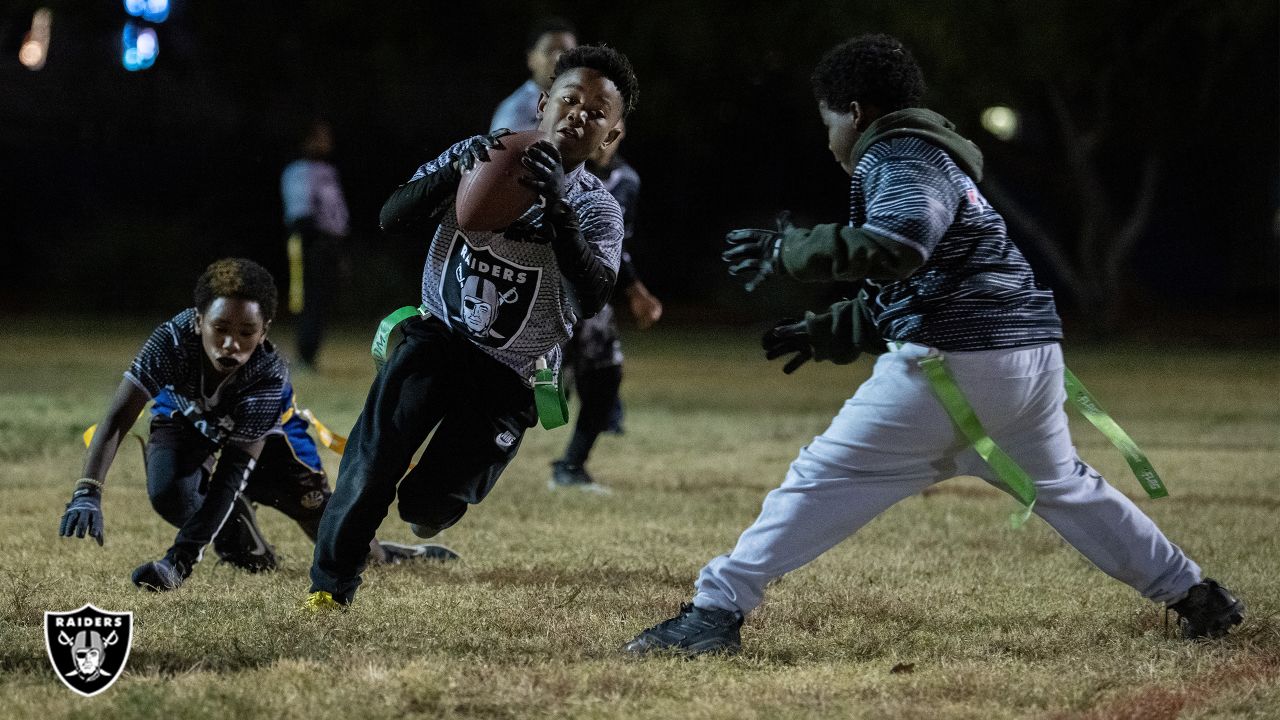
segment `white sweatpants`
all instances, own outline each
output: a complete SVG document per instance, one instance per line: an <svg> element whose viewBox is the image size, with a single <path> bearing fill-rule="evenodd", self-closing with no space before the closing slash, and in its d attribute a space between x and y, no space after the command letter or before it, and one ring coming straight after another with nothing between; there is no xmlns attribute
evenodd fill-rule
<svg viewBox="0 0 1280 720"><path fill-rule="evenodd" d="M815 559L898 501L956 475L973 475L1004 487L955 427L916 362L931 350L909 342L877 358L873 374L844 405L825 432L800 451L781 486L767 494L758 518L740 537L732 553L712 559L699 574L694 605L749 612L760 604L766 583ZM1008 350L943 353L944 361L990 436L1032 477L1039 495L1033 511L1100 569L1156 602L1176 601L1201 579L1201 569L1170 541L1140 509L1079 458L1070 440L1065 404L1061 347L1055 343Z"/></svg>

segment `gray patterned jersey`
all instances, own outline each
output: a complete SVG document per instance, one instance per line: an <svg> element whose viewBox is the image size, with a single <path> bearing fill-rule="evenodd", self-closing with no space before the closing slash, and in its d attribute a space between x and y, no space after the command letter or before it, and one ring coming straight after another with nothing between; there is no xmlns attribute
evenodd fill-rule
<svg viewBox="0 0 1280 720"><path fill-rule="evenodd" d="M533 206L505 233L461 230L452 198L447 204L429 248L423 271L422 300L427 309L474 343L479 348L527 379L532 375L537 358L545 355L551 368L559 370L563 344L570 338L577 315L551 246L528 239L543 221L541 208ZM603 263L617 273L623 238L623 217L621 209L599 179L580 166L566 175L566 202L577 215L583 236ZM421 166L410 180L415 181L446 166L458 156L471 138L455 144L436 159Z"/></svg>
<svg viewBox="0 0 1280 720"><path fill-rule="evenodd" d="M954 351L1008 348L1060 340L1062 333L1051 290L1037 283L1026 260L1008 236L1003 219L979 192L972 179L941 148L916 137L895 137L873 144L854 168L851 190L851 224L905 244L921 252L926 261L910 277L881 286L872 307L880 334L887 339L912 342Z"/></svg>
<svg viewBox="0 0 1280 720"><path fill-rule="evenodd" d="M200 337L196 331L196 308L189 308L154 329L124 376L154 399L167 390L168 401L177 407L173 414L182 416L219 448L229 442L253 442L277 427L285 399L283 394L288 381L287 364L269 341L264 341L252 354L247 362L221 381L211 394L205 394L204 371L205 359Z"/></svg>

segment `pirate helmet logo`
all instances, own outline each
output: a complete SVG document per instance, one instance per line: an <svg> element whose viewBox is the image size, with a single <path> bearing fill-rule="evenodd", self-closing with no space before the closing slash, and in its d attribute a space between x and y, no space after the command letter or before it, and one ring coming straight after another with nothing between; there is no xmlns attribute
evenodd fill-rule
<svg viewBox="0 0 1280 720"><path fill-rule="evenodd" d="M516 301L520 295L515 288L511 288L500 295L496 285L492 282L476 275L469 275L463 280L461 292L462 308L462 317L467 328L475 335L500 338L504 337L492 330L493 323L497 320L499 308L503 305Z"/></svg>
<svg viewBox="0 0 1280 720"><path fill-rule="evenodd" d="M127 661L131 645L132 612L115 613L98 609L89 603L75 611L45 613L45 630L46 648L53 667L60 680L72 690L87 697L103 692L117 680Z"/></svg>

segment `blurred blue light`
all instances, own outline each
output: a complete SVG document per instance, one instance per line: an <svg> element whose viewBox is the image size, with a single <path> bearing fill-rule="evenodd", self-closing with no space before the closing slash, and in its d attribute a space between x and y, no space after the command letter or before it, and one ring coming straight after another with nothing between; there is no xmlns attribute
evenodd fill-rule
<svg viewBox="0 0 1280 720"><path fill-rule="evenodd" d="M127 14L136 17L140 17L150 22L161 23L165 21L169 15L170 5L169 0L122 0Z"/></svg>
<svg viewBox="0 0 1280 720"><path fill-rule="evenodd" d="M144 19L154 23L161 23L165 21L169 14L170 5L169 0L145 0L145 8L142 15Z"/></svg>
<svg viewBox="0 0 1280 720"><path fill-rule="evenodd" d="M122 63L126 70L133 71L141 70L151 67L154 63L158 54L158 38L154 29L147 27L141 27L133 22L127 22L122 33Z"/></svg>

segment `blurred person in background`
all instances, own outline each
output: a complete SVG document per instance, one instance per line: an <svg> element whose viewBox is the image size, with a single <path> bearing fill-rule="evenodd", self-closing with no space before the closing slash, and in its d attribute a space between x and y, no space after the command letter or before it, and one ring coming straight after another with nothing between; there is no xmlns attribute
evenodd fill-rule
<svg viewBox="0 0 1280 720"><path fill-rule="evenodd" d="M503 128L517 132L535 129L539 123L538 105L541 96L549 90L552 84L556 63L563 52L577 47L576 30L572 24L561 18L547 18L535 25L530 32L526 48L526 62L531 77L499 104L490 123L490 133Z"/></svg>
<svg viewBox="0 0 1280 720"><path fill-rule="evenodd" d="M333 130L328 122L316 119L310 123L300 147L302 156L285 167L280 179L285 223L289 233L288 248L290 273L289 310L300 318L297 330L297 358L302 368L315 369L327 317L335 306L343 242L349 234L349 214L336 169L329 160L334 148Z"/></svg>
<svg viewBox="0 0 1280 720"><path fill-rule="evenodd" d="M573 434L561 457L552 463L551 488L571 487L598 492L608 492L584 469L592 448L602 431L622 433L622 407L619 391L622 375L623 354L613 306L607 304L597 315L578 321L571 342L566 346L566 363L571 369L581 406ZM615 142L596 151L587 161L587 169L601 179L605 186L618 202L624 213L624 247L613 297L614 302L625 301L638 327L644 331L659 320L663 311L662 303L650 293L637 274L627 247L633 237L640 184L640 176L617 152L625 133L624 122L619 124L621 133Z"/></svg>

